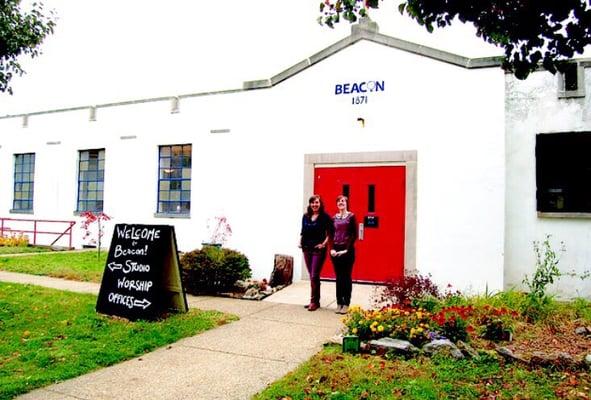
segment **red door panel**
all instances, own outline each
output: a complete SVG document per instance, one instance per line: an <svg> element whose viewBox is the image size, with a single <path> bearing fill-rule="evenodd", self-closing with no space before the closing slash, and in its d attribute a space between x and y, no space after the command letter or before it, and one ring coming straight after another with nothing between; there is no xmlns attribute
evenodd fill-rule
<svg viewBox="0 0 591 400"><path fill-rule="evenodd" d="M343 167L315 168L314 193L319 194L323 200L327 212L333 217L336 211L336 195L344 194L349 197L350 210L356 215L358 225L362 224L362 234L356 243L356 259L353 271L353 280L360 282L384 282L393 278L403 276L404 268L405 197L405 166L374 166L370 167ZM321 274L322 279L335 279L331 261L327 261Z"/></svg>

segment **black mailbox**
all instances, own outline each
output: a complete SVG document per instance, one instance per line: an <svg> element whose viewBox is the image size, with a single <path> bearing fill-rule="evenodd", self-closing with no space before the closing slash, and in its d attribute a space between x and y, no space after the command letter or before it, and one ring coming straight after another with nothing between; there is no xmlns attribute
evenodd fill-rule
<svg viewBox="0 0 591 400"><path fill-rule="evenodd" d="M373 215L369 215L364 217L364 227L369 228L377 228L379 224L379 221L378 216Z"/></svg>

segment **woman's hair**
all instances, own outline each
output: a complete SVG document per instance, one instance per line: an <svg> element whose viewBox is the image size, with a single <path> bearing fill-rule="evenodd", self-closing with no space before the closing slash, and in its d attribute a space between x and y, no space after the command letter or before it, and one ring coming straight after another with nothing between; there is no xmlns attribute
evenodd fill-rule
<svg viewBox="0 0 591 400"><path fill-rule="evenodd" d="M346 201L347 207L347 211L349 208L349 200L347 196L343 195L338 195L336 199L336 203L337 203L342 199L344 199Z"/></svg>
<svg viewBox="0 0 591 400"><path fill-rule="evenodd" d="M324 206L322 200L320 196L316 194L315 194L311 196L308 201L307 214L308 216L312 216L313 212L311 207L310 205L313 201L317 200L320 202L320 206L318 212L320 213L318 214L322 214L326 211L324 211Z"/></svg>

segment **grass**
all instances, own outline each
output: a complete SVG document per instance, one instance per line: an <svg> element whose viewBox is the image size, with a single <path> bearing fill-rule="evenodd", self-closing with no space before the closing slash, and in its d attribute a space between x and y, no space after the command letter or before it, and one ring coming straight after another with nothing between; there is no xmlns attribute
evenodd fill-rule
<svg viewBox="0 0 591 400"><path fill-rule="evenodd" d="M453 360L444 356L406 360L401 358L387 359L377 356L367 355L354 355L342 353L339 346L329 346L294 371L253 397L253 400L269 400L273 399L296 400L327 399L336 400L371 399L418 399L422 400L439 399L550 399L567 398L588 399L591 382L588 372L560 372L543 369L530 370L515 364L502 364L494 357L485 356L478 360Z"/></svg>
<svg viewBox="0 0 591 400"><path fill-rule="evenodd" d="M58 252L46 253L13 257L0 257L0 270L30 274L48 276L81 281L100 282L104 269L107 256L107 251L101 252L101 257L97 259L97 253L95 249L94 251L74 252Z"/></svg>
<svg viewBox="0 0 591 400"><path fill-rule="evenodd" d="M46 247L30 246L0 246L0 254L14 254L35 253L48 252L53 251Z"/></svg>
<svg viewBox="0 0 591 400"><path fill-rule="evenodd" d="M173 315L162 321L152 322L139 321L135 322L105 316L95 313L96 296L80 294L27 285L0 283L0 400L4 400L40 387L84 374L95 369L117 363L145 353L188 336L210 329L234 319L234 317L216 311L206 312L192 309L189 313Z"/></svg>

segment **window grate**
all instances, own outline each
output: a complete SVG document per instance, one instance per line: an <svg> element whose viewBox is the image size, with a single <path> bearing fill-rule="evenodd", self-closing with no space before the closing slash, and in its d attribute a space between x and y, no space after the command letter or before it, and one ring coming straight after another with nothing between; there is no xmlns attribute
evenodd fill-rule
<svg viewBox="0 0 591 400"><path fill-rule="evenodd" d="M26 153L22 154L15 154L14 184L13 199L13 211L17 212L21 211L26 212L33 210L34 180L35 158L35 153Z"/></svg>
<svg viewBox="0 0 591 400"><path fill-rule="evenodd" d="M158 213L167 214L189 214L190 210L191 184L192 145L188 144L181 145L168 145L159 147L159 169L158 192Z"/></svg>
<svg viewBox="0 0 591 400"><path fill-rule="evenodd" d="M102 212L104 205L104 180L105 158L105 149L95 149L79 151L78 186L78 192L77 211L80 212L90 211L95 212Z"/></svg>

